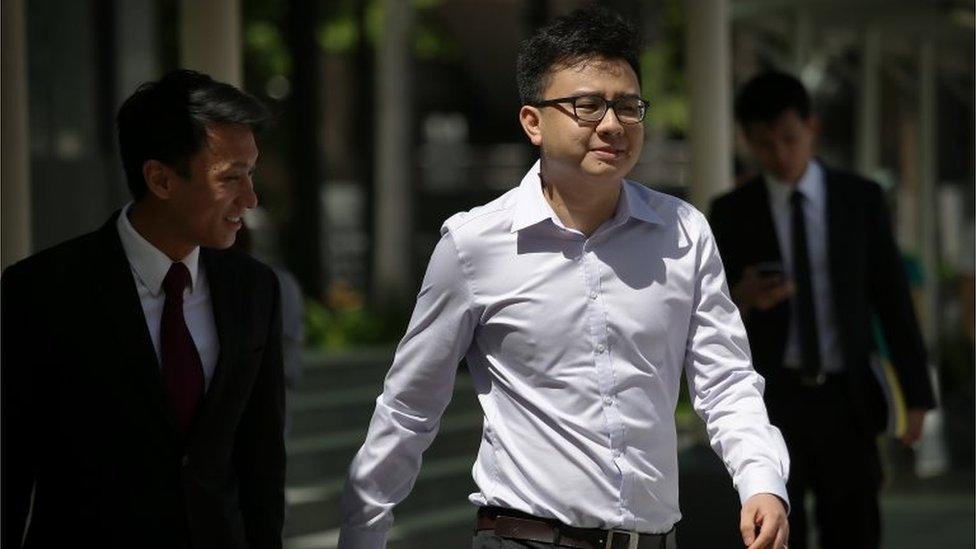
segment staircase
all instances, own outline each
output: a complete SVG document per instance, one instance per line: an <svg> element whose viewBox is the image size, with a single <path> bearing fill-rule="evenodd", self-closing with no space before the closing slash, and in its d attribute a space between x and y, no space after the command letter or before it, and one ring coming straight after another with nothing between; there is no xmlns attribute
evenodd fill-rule
<svg viewBox="0 0 976 549"><path fill-rule="evenodd" d="M363 441L384 378L392 360L392 350L373 349L340 354L309 353L305 355L303 377L291 399L292 421L287 443L288 464L286 494L285 549L336 548L341 517L339 503L349 464ZM424 456L421 472L409 497L394 509L396 520L388 545L390 549L450 548L470 546L475 509L466 499L476 488L470 476L481 434L482 414L467 371L463 368L458 373L454 396L443 417L438 435Z"/></svg>

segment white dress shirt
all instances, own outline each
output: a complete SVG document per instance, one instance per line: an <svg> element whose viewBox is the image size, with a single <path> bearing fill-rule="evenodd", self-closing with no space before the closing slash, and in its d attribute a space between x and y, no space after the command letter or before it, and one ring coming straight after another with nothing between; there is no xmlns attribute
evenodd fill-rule
<svg viewBox="0 0 976 549"><path fill-rule="evenodd" d="M823 168L812 159L795 188L803 195L803 208L816 322L823 372L839 372L843 367L839 333L834 321L834 308L829 263L826 183ZM770 206L783 263L784 273L787 277L793 277L792 224L792 212L791 195L794 189L793 185L778 181L766 174L765 180L770 200ZM799 323L797 307L792 307L788 337L784 355L784 367L799 369L801 364L801 352L799 340Z"/></svg>
<svg viewBox="0 0 976 549"><path fill-rule="evenodd" d="M161 365L160 332L165 295L162 288L163 281L172 263L171 259L149 242L133 228L128 218L131 203L122 210L117 221L117 228L123 248L129 262L159 365ZM206 272L199 263L199 246L180 261L187 266L191 277L191 286L184 291L184 318L202 362L206 389L210 385L219 355L219 346Z"/></svg>
<svg viewBox="0 0 976 549"><path fill-rule="evenodd" d="M737 310L730 299L720 258L705 217L686 203L625 180L615 215L588 237L563 225L542 196L538 162L517 187L489 204L449 218L431 258L407 332L399 346L376 406L364 445L353 460L344 497L340 548L382 548L393 522L392 507L408 495L451 395L459 359L466 357L484 415L484 435L472 473L479 490L469 497L474 504L507 507L581 527L615 528L650 533L666 532L679 520L677 447L674 414L682 371L687 376L695 409L705 419L712 446L725 461L742 500L764 491L786 500L788 456L779 431L769 424L762 397L764 381L752 368L746 333Z"/></svg>

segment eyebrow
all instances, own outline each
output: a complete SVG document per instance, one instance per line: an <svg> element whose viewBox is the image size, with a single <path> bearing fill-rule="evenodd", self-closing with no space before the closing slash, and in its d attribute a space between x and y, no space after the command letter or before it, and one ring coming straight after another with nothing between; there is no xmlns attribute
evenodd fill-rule
<svg viewBox="0 0 976 549"><path fill-rule="evenodd" d="M580 97L591 96L604 97L602 93L594 90L582 89L570 94L570 97ZM632 93L626 92L617 95L616 97L640 98L640 93Z"/></svg>

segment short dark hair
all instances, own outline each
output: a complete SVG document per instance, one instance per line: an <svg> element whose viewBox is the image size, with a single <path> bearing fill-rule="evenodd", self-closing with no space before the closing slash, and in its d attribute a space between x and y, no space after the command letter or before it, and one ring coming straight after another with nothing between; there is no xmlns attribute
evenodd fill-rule
<svg viewBox="0 0 976 549"><path fill-rule="evenodd" d="M590 6L558 18L548 25L540 29L521 43L517 60L517 83L522 104L527 105L539 102L553 72L562 68L570 67L596 57L625 60L633 69L640 81L639 61L640 39L636 28L617 13L601 6Z"/></svg>
<svg viewBox="0 0 976 549"><path fill-rule="evenodd" d="M189 160L206 145L206 124L223 123L249 125L254 132L259 131L270 118L269 110L257 99L229 84L216 81L205 74L183 68L168 73L159 80L143 83L121 106L116 117L120 155L130 191L136 202L147 194L147 186L143 176L143 165L147 160L154 159L172 167L185 177L189 177Z"/></svg>
<svg viewBox="0 0 976 549"><path fill-rule="evenodd" d="M810 98L803 84L793 76L779 71L767 71L752 78L741 88L735 102L734 108L736 118L742 127L746 128L754 123L771 123L788 110L795 110L801 118L806 119L810 116L811 110Z"/></svg>

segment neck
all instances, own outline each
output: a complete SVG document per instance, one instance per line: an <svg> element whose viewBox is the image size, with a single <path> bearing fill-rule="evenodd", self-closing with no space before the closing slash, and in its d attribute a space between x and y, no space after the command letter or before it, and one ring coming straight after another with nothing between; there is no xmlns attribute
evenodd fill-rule
<svg viewBox="0 0 976 549"><path fill-rule="evenodd" d="M547 177L544 170L542 177L544 196L560 220L566 227L578 230L587 236L591 235L599 226L614 215L621 192L621 184L619 180L615 182L602 181L598 182L585 180L569 182L563 179Z"/></svg>
<svg viewBox="0 0 976 549"><path fill-rule="evenodd" d="M172 228L174 224L167 221L167 217L161 208L146 198L135 203L128 211L128 218L130 223L136 231L151 244L162 252L170 259L175 262L180 261L192 252L195 246L186 244L178 236L173 234Z"/></svg>

